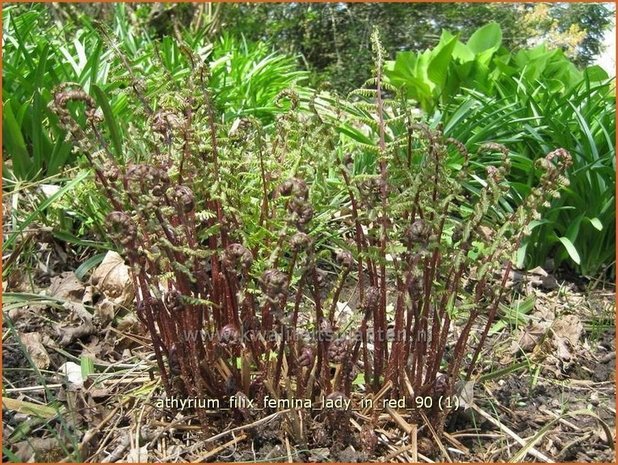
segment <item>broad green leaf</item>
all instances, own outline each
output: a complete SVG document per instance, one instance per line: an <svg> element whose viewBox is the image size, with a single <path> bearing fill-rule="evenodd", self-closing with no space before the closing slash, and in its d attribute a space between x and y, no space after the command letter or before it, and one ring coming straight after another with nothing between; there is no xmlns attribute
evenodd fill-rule
<svg viewBox="0 0 618 465"><path fill-rule="evenodd" d="M458 40L455 45L453 49L453 58L461 62L461 63L465 63L474 60L475 55L469 47L465 44Z"/></svg>
<svg viewBox="0 0 618 465"><path fill-rule="evenodd" d="M444 133L450 136L452 129L457 127L460 121L468 117L471 109L477 105L476 100L468 99L463 102L451 116L447 122L444 127Z"/></svg>
<svg viewBox="0 0 618 465"><path fill-rule="evenodd" d="M542 225L551 223L552 222L547 219L543 219L539 220L534 220L530 222L528 226L528 230L532 231L535 228Z"/></svg>
<svg viewBox="0 0 618 465"><path fill-rule="evenodd" d="M450 40L446 41L433 57L429 61L427 69L427 75L430 80L438 86L439 92L444 86L446 81L449 64L451 60L451 55L457 41L457 37L452 37Z"/></svg>
<svg viewBox="0 0 618 465"><path fill-rule="evenodd" d="M494 55L494 50L490 49L478 53L476 56L475 62L481 64L483 67L490 68L491 62Z"/></svg>
<svg viewBox="0 0 618 465"><path fill-rule="evenodd" d="M520 247L519 248L516 253L515 263L518 268L522 268L524 265L525 260L526 256L526 252L528 247L528 242L526 242Z"/></svg>
<svg viewBox="0 0 618 465"><path fill-rule="evenodd" d="M23 461L23 459L21 459L6 446L4 444L2 447L3 456L4 455L7 457L9 461L15 463L19 463Z"/></svg>
<svg viewBox="0 0 618 465"><path fill-rule="evenodd" d="M543 43L529 49L524 49L519 51L516 56L515 59L517 63L521 67L525 66L529 61L543 57L551 55L552 51L547 51L547 46Z"/></svg>
<svg viewBox="0 0 618 465"><path fill-rule="evenodd" d="M39 56L39 63L36 70L35 79L34 101L33 108L31 132L32 142L32 151L34 164L37 170L42 168L42 161L44 156L43 137L44 104L42 100L41 92L44 82L49 49L49 44L46 45Z"/></svg>
<svg viewBox="0 0 618 465"><path fill-rule="evenodd" d="M579 233L581 222L585 216L583 213L579 215L574 219L570 223L566 231L565 235L572 243L576 243Z"/></svg>
<svg viewBox="0 0 618 465"><path fill-rule="evenodd" d="M609 77L608 73L602 68L598 65L588 66L584 71L584 76L591 82L600 81L604 81L610 78Z"/></svg>
<svg viewBox="0 0 618 465"><path fill-rule="evenodd" d="M474 86L478 90L482 92L488 92L488 88L489 66L482 61L477 59L478 60L472 61L473 65L469 77L468 82Z"/></svg>
<svg viewBox="0 0 618 465"><path fill-rule="evenodd" d="M399 79L406 79L414 76L414 72L416 67L417 57L415 53L410 51L398 52L395 61L386 62L385 71L385 76L395 75Z"/></svg>
<svg viewBox="0 0 618 465"><path fill-rule="evenodd" d="M471 60L464 63L459 64L454 67L456 76L463 82L466 82L467 78L469 77L470 73L474 66L474 62L475 61ZM458 87L462 87L460 84Z"/></svg>
<svg viewBox="0 0 618 465"><path fill-rule="evenodd" d="M95 241L85 239L81 239L66 231L53 231L52 234L55 238L65 242L80 245L86 247L90 247L99 250L108 250L108 247L103 243Z"/></svg>
<svg viewBox="0 0 618 465"><path fill-rule="evenodd" d="M361 131L346 124L340 124L337 129L339 132L344 134L356 141L364 144L373 145L374 141L361 132Z"/></svg>
<svg viewBox="0 0 618 465"><path fill-rule="evenodd" d="M501 311L504 312L504 317L498 321L490 328L489 335L494 334L504 328L508 324L516 325L523 324L528 320L524 315L528 315L534 308L536 300L536 296L533 294L525 299L519 299L510 306L500 304Z"/></svg>
<svg viewBox="0 0 618 465"><path fill-rule="evenodd" d="M80 82L83 82L84 91L89 92L92 84L98 82L98 72L99 66L101 62L101 54L103 43L101 40L97 40L94 50L90 52L90 56L83 70L82 74L79 79Z"/></svg>
<svg viewBox="0 0 618 465"><path fill-rule="evenodd" d="M62 132L56 136L56 141L51 152L47 165L47 174L52 175L57 174L60 169L66 164L72 153L71 150L72 146L69 142L65 141L65 134Z"/></svg>
<svg viewBox="0 0 618 465"><path fill-rule="evenodd" d="M579 124L579 128L585 136L585 140L587 143L587 152L592 156L594 160L598 160L600 155L598 151L598 148L591 130L589 123L586 119L570 100L567 105L571 106L574 115L576 120Z"/></svg>
<svg viewBox="0 0 618 465"><path fill-rule="evenodd" d="M551 55L547 54L538 57L529 61L524 68L521 74L526 77L530 82L534 82L538 80L545 71L550 57Z"/></svg>
<svg viewBox="0 0 618 465"><path fill-rule="evenodd" d="M81 356L80 359L80 363L82 379L85 380L87 379L89 375L95 373L93 358L86 356Z"/></svg>
<svg viewBox="0 0 618 465"><path fill-rule="evenodd" d="M418 56L418 58L415 63L414 74L421 79L428 82L431 86L431 82L429 81L427 72L428 70L429 64L433 56L433 50L426 50Z"/></svg>
<svg viewBox="0 0 618 465"><path fill-rule="evenodd" d="M399 52L394 63L388 61L385 70L385 76L389 79L390 83L396 87L404 89L408 97L417 100L425 108L432 102L432 89L435 85L427 78L427 67L431 56L431 52L427 51L418 56L412 52L407 51L405 52Z"/></svg>
<svg viewBox="0 0 618 465"><path fill-rule="evenodd" d="M53 418L65 409L60 409L50 406L37 404L30 402L21 400L13 399L6 397L2 397L2 403L4 408L27 415L33 415L44 418L49 419Z"/></svg>
<svg viewBox="0 0 618 465"><path fill-rule="evenodd" d="M451 294L447 303L446 307L446 311L450 318L454 318L456 315L455 298L455 294Z"/></svg>
<svg viewBox="0 0 618 465"><path fill-rule="evenodd" d="M499 49L502 41L502 32L498 23L494 22L490 22L473 33L467 43L467 45L472 52L476 54L489 50L496 51Z"/></svg>

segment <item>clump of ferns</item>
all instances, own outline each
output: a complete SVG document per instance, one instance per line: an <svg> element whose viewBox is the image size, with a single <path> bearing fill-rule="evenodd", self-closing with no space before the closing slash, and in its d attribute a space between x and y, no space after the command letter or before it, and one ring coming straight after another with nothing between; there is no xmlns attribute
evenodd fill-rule
<svg viewBox="0 0 618 465"><path fill-rule="evenodd" d="M207 68L198 66L183 91L169 93L153 102L135 85L139 107L150 123L150 130L134 138L127 134L121 156L113 152L103 129L101 113L88 93L74 85L57 88L52 106L75 141L77 148L87 156L99 184L114 210L107 216L110 237L116 242L133 269L132 277L137 297L137 315L149 330L163 384L168 393L223 399L239 392L257 399L267 394L315 397L321 393L328 394L341 387L341 375L331 377L332 360L344 361L330 347L337 299L353 262L350 254L341 250L337 257L343 269L329 297L322 296L324 281L317 268L318 259L312 230L315 213L309 187L302 177L321 170L321 159L306 166L297 163L267 177L269 155L280 150L297 150L300 157L318 129L317 120L301 121L292 116L281 116L275 136L267 135L256 120L238 121L236 127L227 127L216 120L210 101ZM253 206L260 210L258 224L266 233L264 244L254 240L251 245L244 222ZM301 342L295 335L305 300L310 300L312 311L303 321L304 328L318 332L318 341ZM82 102L87 124L78 124L69 110L72 102ZM243 167L237 156L248 148L261 168ZM248 194L237 193L245 180L254 179L257 171L259 181L253 183ZM123 162L132 156L141 157L141 162ZM296 127L292 138L283 133ZM296 381L282 385L282 381L291 377ZM294 100L293 93L281 97ZM249 200L260 199L259 207ZM293 177L280 179L291 172ZM152 151L147 157L145 147Z"/></svg>
<svg viewBox="0 0 618 465"><path fill-rule="evenodd" d="M163 383L168 393L223 399L238 392L256 399L268 394L279 397L353 396L352 383L362 371L367 393L408 397L410 406L418 396L449 396L460 376L471 376L504 292L513 252L548 195L554 195L567 182L561 174L571 161L565 151L558 150L537 162L544 171L540 184L490 237L478 234L490 211L507 192L508 152L498 144L481 147L502 155L501 166L487 168L485 183L472 209L465 210L463 184L472 176L466 147L408 118L395 115L395 105L382 99L381 54L376 35L373 39L378 59L374 88L362 92L373 99L363 112L372 111L377 144L354 146L334 165L336 130L317 113L308 119L296 114L292 92L281 97L292 101L291 110L277 118L274 134L266 131L254 119L239 120L231 126L220 123L213 110L208 84L208 69L197 61L186 87L152 102L134 85L143 113L151 124L134 148L128 138L122 149L143 161L125 164L126 155L113 154L101 128L102 116L91 97L78 87L58 88L52 105L79 148L89 159L102 190L115 210L108 217L110 232L132 267L138 315L150 332ZM352 236L349 242L333 237L337 276L328 293L324 293L325 280L318 267L324 253L324 222L315 216L329 214L322 204L329 192L318 180L341 176L350 210L344 215ZM356 275L360 299L359 311L348 322L340 321L336 309L345 282ZM376 157L376 172L357 173L352 167L356 157L367 152ZM447 358L452 322L467 311L468 316ZM83 103L86 125L76 124L67 106L73 101ZM434 407L421 411L440 429L442 414ZM471 333L480 318L484 318L475 348L470 348ZM347 338L343 329L356 321L360 338ZM461 168L446 162L449 149L460 154ZM405 125L404 137L392 137L391 125ZM298 336L308 331L314 332L306 342Z"/></svg>
<svg viewBox="0 0 618 465"><path fill-rule="evenodd" d="M463 185L473 179L467 150L462 144L408 118L406 136L387 143L390 122L401 124L403 118L386 116L381 77L382 53L376 33L373 37L377 68L376 79L371 82L373 89L365 89L359 94L372 97L373 111L370 121L377 139L376 145L361 144L361 148L342 158L340 168L349 196L360 301L360 338L350 350L350 366L355 366L359 358L369 388L374 394L386 389L392 397L407 396L409 405L415 405L416 398L452 396L458 379L472 376L500 302L505 296L511 260L532 220L539 217L541 208L569 182L563 174L572 161L566 151L558 149L537 161L537 166L543 173L539 184L512 214L489 235L483 233L493 210L510 191L506 177L510 169L508 150L499 144L485 144L478 150L500 153L500 166L487 166L483 185L471 208L463 208L469 203ZM376 156L376 174L355 174L353 168L354 155L369 151ZM416 411L441 430L443 414L434 398L433 407ZM455 341L451 342L453 321L466 315ZM449 162L454 151L462 161L459 167ZM475 326L480 327L474 339L472 333ZM384 337L388 328L394 337Z"/></svg>

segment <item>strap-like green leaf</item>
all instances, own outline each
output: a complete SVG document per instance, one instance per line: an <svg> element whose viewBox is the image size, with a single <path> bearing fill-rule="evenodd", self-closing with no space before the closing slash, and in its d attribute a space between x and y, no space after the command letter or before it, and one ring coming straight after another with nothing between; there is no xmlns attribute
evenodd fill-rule
<svg viewBox="0 0 618 465"><path fill-rule="evenodd" d="M102 110L109 129L113 147L118 160L120 161L123 159L122 144L122 138L120 130L106 95L96 84L91 87L94 91L97 102Z"/></svg>
<svg viewBox="0 0 618 465"><path fill-rule="evenodd" d="M32 167L32 162L24 140L22 135L21 128L13 112L11 102L8 101L3 104L3 144L6 148L9 156L11 157L13 164L13 169L17 177L22 178L26 178Z"/></svg>
<svg viewBox="0 0 618 465"><path fill-rule="evenodd" d="M562 243L567 251L570 257L575 263L579 265L581 263L581 259L580 256L572 242L567 237L561 236L563 237L559 237L559 239Z"/></svg>

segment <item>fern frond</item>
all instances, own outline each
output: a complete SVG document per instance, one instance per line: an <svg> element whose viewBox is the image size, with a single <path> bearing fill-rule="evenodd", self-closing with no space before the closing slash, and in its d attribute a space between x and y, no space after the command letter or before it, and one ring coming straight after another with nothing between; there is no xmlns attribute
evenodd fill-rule
<svg viewBox="0 0 618 465"><path fill-rule="evenodd" d="M377 96L377 91L374 89L370 89L360 88L362 89L357 89L352 91L348 94L348 98L355 96L359 96L367 98L374 98L374 100Z"/></svg>

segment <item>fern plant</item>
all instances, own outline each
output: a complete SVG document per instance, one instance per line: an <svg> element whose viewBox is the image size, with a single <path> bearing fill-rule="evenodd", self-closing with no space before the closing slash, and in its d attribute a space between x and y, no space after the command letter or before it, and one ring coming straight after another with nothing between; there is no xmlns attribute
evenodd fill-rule
<svg viewBox="0 0 618 465"><path fill-rule="evenodd" d="M510 168L508 151L500 144L487 144L481 148L501 155L500 167L488 166L477 204L465 209L465 182L473 175L465 146L415 121L403 102L389 98L382 78L383 54L377 34L372 35L377 76L356 94L356 117L348 125L367 129L367 144L341 139L340 126L314 108L310 114L298 110L298 95L283 91L289 110L276 117L272 132L253 117L229 123L215 112L211 70L195 55L184 49L194 67L185 86L151 97L134 85L136 114L146 116L146 132L113 143L116 125L100 94L97 101L80 88L64 87L55 92L53 109L92 165L100 186L114 209L107 217L110 234L132 267L138 315L150 334L163 384L168 394L214 399L230 403L236 421L246 421L254 415L230 401L245 396L271 412L268 399L308 400L313 407L336 402L367 411L365 435L350 435L348 422L324 421L331 440L340 445L352 443L369 450L376 445L370 437L386 398L404 399L416 422L428 421L441 432L445 413L437 400L453 396L457 380L473 375L500 301L505 297L512 256L546 197L568 183L561 173L570 164L570 156L560 148L539 159L540 183L491 235L479 234L491 211L509 189L504 180ZM304 404L292 407L287 414L291 433L302 441L324 418ZM358 305L353 312L342 312L339 305L350 285L357 289ZM80 125L69 110L73 102L81 102L86 120ZM454 340L451 335L452 322L463 320L461 332ZM211 414L198 408L197 415L204 424L214 421ZM448 149L458 152L461 164L449 164ZM359 171L358 159L374 159ZM404 126L404 137L397 137L397 126Z"/></svg>

